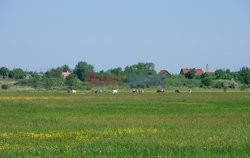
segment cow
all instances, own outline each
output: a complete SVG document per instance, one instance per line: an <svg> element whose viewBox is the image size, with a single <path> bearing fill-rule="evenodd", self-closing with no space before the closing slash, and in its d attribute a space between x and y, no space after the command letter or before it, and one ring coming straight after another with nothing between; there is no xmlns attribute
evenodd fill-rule
<svg viewBox="0 0 250 158"><path fill-rule="evenodd" d="M190 88L188 91L191 95L192 91Z"/></svg>
<svg viewBox="0 0 250 158"><path fill-rule="evenodd" d="M140 92L138 93L144 93L144 90L142 89L137 90Z"/></svg>
<svg viewBox="0 0 250 158"><path fill-rule="evenodd" d="M144 93L144 90L142 89L132 89L132 92L135 93Z"/></svg>
<svg viewBox="0 0 250 158"><path fill-rule="evenodd" d="M113 95L118 93L118 89L114 90L112 90L112 93Z"/></svg>
<svg viewBox="0 0 250 158"><path fill-rule="evenodd" d="M132 93L139 93L139 90L137 89L132 89Z"/></svg>
<svg viewBox="0 0 250 158"><path fill-rule="evenodd" d="M155 91L158 93L162 93L166 91L163 89L159 89Z"/></svg>
<svg viewBox="0 0 250 158"><path fill-rule="evenodd" d="M95 90L94 93L99 94L97 93L102 93L104 91L100 90Z"/></svg>
<svg viewBox="0 0 250 158"><path fill-rule="evenodd" d="M175 90L175 93L182 93L178 90L179 89Z"/></svg>
<svg viewBox="0 0 250 158"><path fill-rule="evenodd" d="M76 90L71 89L73 90L68 90L68 93L71 93L76 94Z"/></svg>

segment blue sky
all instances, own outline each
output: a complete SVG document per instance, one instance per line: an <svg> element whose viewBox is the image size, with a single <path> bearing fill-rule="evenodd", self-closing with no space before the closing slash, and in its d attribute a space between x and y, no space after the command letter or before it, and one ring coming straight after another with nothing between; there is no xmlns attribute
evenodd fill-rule
<svg viewBox="0 0 250 158"><path fill-rule="evenodd" d="M107 69L120 66L123 67L140 62L155 62L157 70L166 69L173 73L178 73L181 67L200 67L204 69L208 63L211 71L220 68L229 68L233 70L237 70L244 66L250 67L250 0L193 0L189 1L185 0L174 0L170 1L166 0L128 0L124 1L112 0L99 1L95 0L84 1L80 0L65 1L61 0L0 0L0 67L5 66L11 68L19 67L30 70L47 70L48 68L60 66L66 64L73 68L78 61L85 61L94 65L96 70Z"/></svg>

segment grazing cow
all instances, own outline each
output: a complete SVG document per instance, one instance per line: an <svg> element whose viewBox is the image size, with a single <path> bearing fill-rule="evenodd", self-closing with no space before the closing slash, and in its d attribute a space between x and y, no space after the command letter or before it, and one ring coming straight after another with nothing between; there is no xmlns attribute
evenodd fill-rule
<svg viewBox="0 0 250 158"><path fill-rule="evenodd" d="M73 90L68 90L68 93L71 93L76 94L76 90L71 89Z"/></svg>
<svg viewBox="0 0 250 158"><path fill-rule="evenodd" d="M137 89L132 89L133 94L134 93L138 93L140 91Z"/></svg>
<svg viewBox="0 0 250 158"><path fill-rule="evenodd" d="M155 91L158 93L162 93L166 91L163 89L159 89Z"/></svg>
<svg viewBox="0 0 250 158"><path fill-rule="evenodd" d="M188 92L191 94L192 92L192 90L190 88Z"/></svg>
<svg viewBox="0 0 250 158"><path fill-rule="evenodd" d="M175 93L182 93L178 90L175 90Z"/></svg>
<svg viewBox="0 0 250 158"><path fill-rule="evenodd" d="M142 89L137 90L140 92L138 93L144 93L144 90Z"/></svg>
<svg viewBox="0 0 250 158"><path fill-rule="evenodd" d="M100 90L95 90L94 93L99 94L97 93L102 93L104 91Z"/></svg>
<svg viewBox="0 0 250 158"><path fill-rule="evenodd" d="M112 94L117 94L118 93L118 89L114 90L112 90Z"/></svg>

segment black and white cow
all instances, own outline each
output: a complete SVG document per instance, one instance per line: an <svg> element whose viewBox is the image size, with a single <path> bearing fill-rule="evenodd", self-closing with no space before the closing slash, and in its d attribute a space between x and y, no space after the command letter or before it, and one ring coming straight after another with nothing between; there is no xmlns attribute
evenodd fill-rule
<svg viewBox="0 0 250 158"><path fill-rule="evenodd" d="M99 93L103 93L103 91L99 89L100 90L95 90L94 93L99 94Z"/></svg>
<svg viewBox="0 0 250 158"><path fill-rule="evenodd" d="M158 93L162 93L166 91L163 89L159 89L155 91Z"/></svg>

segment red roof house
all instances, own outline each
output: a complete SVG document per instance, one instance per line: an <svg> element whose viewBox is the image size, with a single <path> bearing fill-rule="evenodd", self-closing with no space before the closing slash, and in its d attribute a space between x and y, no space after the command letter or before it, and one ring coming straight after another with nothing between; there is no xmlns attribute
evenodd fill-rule
<svg viewBox="0 0 250 158"><path fill-rule="evenodd" d="M62 76L65 78L71 75L71 73L67 71L68 72L62 72Z"/></svg>
<svg viewBox="0 0 250 158"><path fill-rule="evenodd" d="M201 74L202 76L203 70L200 68L182 68L180 72L180 74L186 74L193 69L195 69L196 73L196 75L200 76Z"/></svg>
<svg viewBox="0 0 250 158"><path fill-rule="evenodd" d="M159 70L161 71L157 74L162 75L172 75L166 70Z"/></svg>

